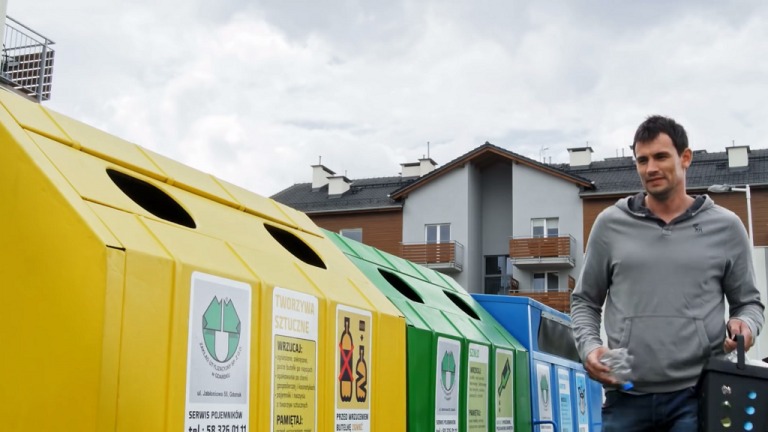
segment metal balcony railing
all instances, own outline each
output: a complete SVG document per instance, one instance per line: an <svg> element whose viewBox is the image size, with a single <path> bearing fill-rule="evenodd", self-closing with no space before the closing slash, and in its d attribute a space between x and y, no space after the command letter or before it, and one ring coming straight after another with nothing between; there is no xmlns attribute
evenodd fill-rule
<svg viewBox="0 0 768 432"><path fill-rule="evenodd" d="M39 101L50 100L54 59L53 41L6 15L5 32L3 41L2 58L0 72L0 79L6 85Z"/></svg>
<svg viewBox="0 0 768 432"><path fill-rule="evenodd" d="M438 269L461 271L463 267L464 247L461 243L454 241L439 243L401 243L401 257L415 263Z"/></svg>

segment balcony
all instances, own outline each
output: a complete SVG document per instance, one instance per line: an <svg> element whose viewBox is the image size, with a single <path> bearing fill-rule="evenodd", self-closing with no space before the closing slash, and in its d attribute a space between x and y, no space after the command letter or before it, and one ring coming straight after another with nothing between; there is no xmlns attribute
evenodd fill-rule
<svg viewBox="0 0 768 432"><path fill-rule="evenodd" d="M518 290L512 289L509 291L509 295L514 296L522 296L527 297L553 308L561 312L569 314L570 312L570 290L563 288L557 291L533 292L523 292Z"/></svg>
<svg viewBox="0 0 768 432"><path fill-rule="evenodd" d="M0 83L18 92L39 102L50 99L54 58L54 51L50 48L54 42L6 15L5 30L0 71Z"/></svg>
<svg viewBox="0 0 768 432"><path fill-rule="evenodd" d="M533 270L556 269L566 269L575 267L575 258L576 242L573 236L567 235L566 236L550 237L522 237L510 239L510 258L513 264L520 269Z"/></svg>
<svg viewBox="0 0 768 432"><path fill-rule="evenodd" d="M420 265L447 273L456 273L462 271L463 267L464 250L464 246L460 243L456 241L436 243L401 243L400 257Z"/></svg>

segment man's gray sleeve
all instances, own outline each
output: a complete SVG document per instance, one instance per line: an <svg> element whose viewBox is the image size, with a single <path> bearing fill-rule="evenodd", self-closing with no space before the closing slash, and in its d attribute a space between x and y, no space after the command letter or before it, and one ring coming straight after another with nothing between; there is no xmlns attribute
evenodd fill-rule
<svg viewBox="0 0 768 432"><path fill-rule="evenodd" d="M761 301L760 295L756 282L751 250L752 246L746 231L739 219L735 219L732 225L729 246L727 250L727 264L723 280L723 290L730 306L729 314L731 318L737 318L747 323L754 337L758 336L764 323L764 305Z"/></svg>
<svg viewBox="0 0 768 432"><path fill-rule="evenodd" d="M587 245L585 257L579 279L571 297L571 312L573 333L578 351L582 361L586 361L588 354L595 349L603 345L600 335L602 308L605 300L610 279L609 251L605 242L605 213L601 213L595 221Z"/></svg>

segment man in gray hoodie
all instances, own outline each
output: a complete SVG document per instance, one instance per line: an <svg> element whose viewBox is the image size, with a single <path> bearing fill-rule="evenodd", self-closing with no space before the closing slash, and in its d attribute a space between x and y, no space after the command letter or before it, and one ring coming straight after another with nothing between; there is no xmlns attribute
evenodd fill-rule
<svg viewBox="0 0 768 432"><path fill-rule="evenodd" d="M597 217L589 238L582 272L572 296L571 312L575 339L583 363L591 377L603 383L607 390L603 413L604 432L663 431L697 431L697 401L694 388L707 357L735 349L735 342L725 335L743 334L748 348L759 333L764 321L764 308L755 282L751 246L744 226L735 214L717 205L707 195L689 196L686 192L686 171L693 159L684 128L669 117L651 116L638 127L633 143L636 168L646 192L620 200ZM634 358L632 365L633 390L619 391L609 368L599 360L606 351L625 347ZM599 335L603 305L605 313L606 348ZM728 299L730 318L726 325L724 297Z"/></svg>

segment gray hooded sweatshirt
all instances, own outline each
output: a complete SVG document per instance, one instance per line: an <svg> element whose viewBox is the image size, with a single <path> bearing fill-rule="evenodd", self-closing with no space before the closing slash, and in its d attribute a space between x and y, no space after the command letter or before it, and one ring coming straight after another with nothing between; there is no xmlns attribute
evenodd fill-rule
<svg viewBox="0 0 768 432"><path fill-rule="evenodd" d="M575 339L582 361L593 350L603 345L600 335L601 314L605 303L605 326L609 348L625 347L634 358L632 366L634 390L641 393L658 393L676 391L695 385L707 358L721 352L726 332L724 295L728 299L731 317L740 319L747 323L755 338L764 322L764 309L755 281L750 242L744 226L734 213L717 205L706 195L695 197L695 202L686 212L667 224L644 207L644 193L620 200L597 217L589 238L581 275L572 296L572 320Z"/></svg>

